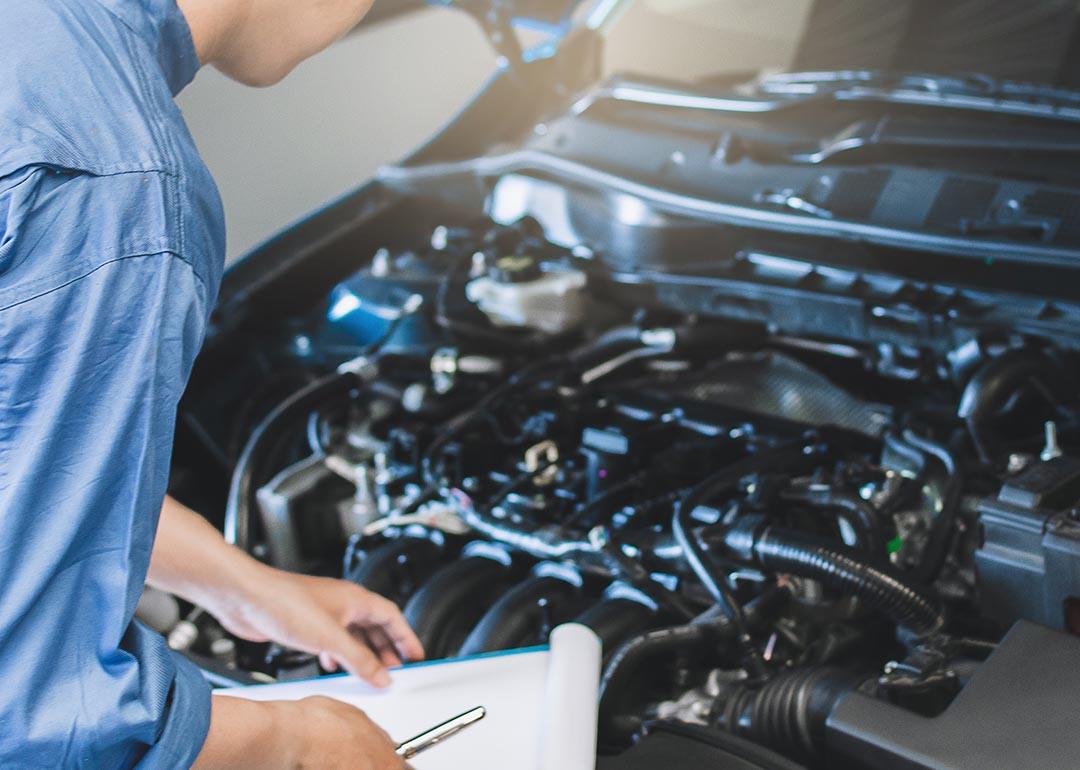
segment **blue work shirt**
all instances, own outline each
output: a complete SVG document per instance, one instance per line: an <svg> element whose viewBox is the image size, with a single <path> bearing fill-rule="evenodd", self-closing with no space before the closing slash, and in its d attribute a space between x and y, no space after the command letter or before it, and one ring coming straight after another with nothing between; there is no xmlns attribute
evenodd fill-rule
<svg viewBox="0 0 1080 770"><path fill-rule="evenodd" d="M195 75L199 65L187 23L173 0L0 0L0 768L187 767L197 756L209 727L210 691L197 669L169 651L162 638L132 620L145 577L168 476L176 410L215 299L223 267L224 231L220 198L172 99Z"/></svg>

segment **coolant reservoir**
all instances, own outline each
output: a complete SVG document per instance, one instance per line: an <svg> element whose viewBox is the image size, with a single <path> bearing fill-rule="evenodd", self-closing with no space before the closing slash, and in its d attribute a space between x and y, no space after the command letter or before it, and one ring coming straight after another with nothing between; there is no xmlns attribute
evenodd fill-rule
<svg viewBox="0 0 1080 770"><path fill-rule="evenodd" d="M586 276L584 272L560 265L542 265L530 256L515 255L500 258L485 275L475 279L466 286L466 295L496 326L528 328L552 334L564 332L579 324L584 319Z"/></svg>

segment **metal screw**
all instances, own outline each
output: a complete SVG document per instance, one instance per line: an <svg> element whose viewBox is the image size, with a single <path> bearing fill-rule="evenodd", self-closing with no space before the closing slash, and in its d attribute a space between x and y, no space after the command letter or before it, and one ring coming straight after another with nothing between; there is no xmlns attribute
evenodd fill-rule
<svg viewBox="0 0 1080 770"><path fill-rule="evenodd" d="M1048 421L1044 424L1045 440L1045 445L1040 455L1040 459L1046 463L1062 455L1063 453L1058 442L1058 435L1057 426L1054 421Z"/></svg>

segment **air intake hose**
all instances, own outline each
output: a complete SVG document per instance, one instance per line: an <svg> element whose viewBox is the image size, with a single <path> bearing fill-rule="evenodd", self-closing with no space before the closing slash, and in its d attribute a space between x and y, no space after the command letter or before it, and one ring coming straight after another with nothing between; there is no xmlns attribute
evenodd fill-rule
<svg viewBox="0 0 1080 770"><path fill-rule="evenodd" d="M716 725L732 733L769 747L793 759L808 761L821 756L825 741L826 723L836 705L864 679L853 671L829 667L812 667L781 672L760 687L755 688L744 683L735 684L732 691L722 692L713 715Z"/></svg>
<svg viewBox="0 0 1080 770"><path fill-rule="evenodd" d="M799 533L768 525L760 515L741 519L718 534L710 533L705 536L709 547L719 549L724 557L768 571L786 573L818 580L843 594L855 596L921 638L933 635L943 627L945 619L939 603L891 573L854 558L843 549Z"/></svg>

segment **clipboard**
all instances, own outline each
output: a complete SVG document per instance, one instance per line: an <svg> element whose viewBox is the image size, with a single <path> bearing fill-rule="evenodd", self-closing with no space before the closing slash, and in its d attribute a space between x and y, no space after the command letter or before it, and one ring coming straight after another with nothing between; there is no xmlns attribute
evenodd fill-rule
<svg viewBox="0 0 1080 770"><path fill-rule="evenodd" d="M393 686L380 691L351 676L339 675L299 681L220 690L214 694L258 700L293 700L315 695L333 697L361 708L396 740L401 741L475 705L483 705L488 712L484 720L449 741L410 760L416 770L505 770L508 766L525 770L595 770L597 707L601 654L601 642L591 630L578 624L564 624L551 633L549 645L461 658L408 664L392 670Z"/></svg>

